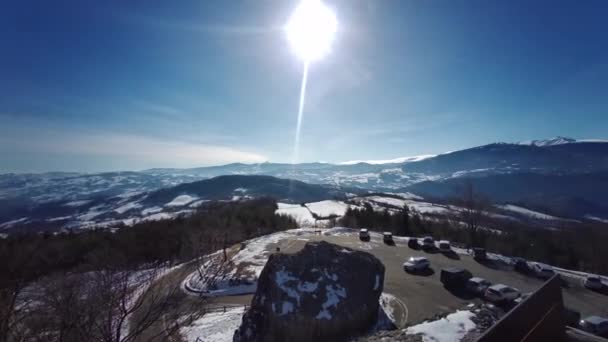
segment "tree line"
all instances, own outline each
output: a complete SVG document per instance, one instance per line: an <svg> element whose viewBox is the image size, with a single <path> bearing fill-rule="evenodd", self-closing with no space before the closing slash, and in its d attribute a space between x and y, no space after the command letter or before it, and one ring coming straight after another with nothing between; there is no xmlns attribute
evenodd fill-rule
<svg viewBox="0 0 608 342"><path fill-rule="evenodd" d="M484 214L484 205L469 198L458 204L464 209L454 215L422 215L416 211L405 206L399 209L375 210L368 202L361 207L350 207L336 224L353 228L366 228L378 231L390 231L396 235L420 237L425 236L448 240L466 247L481 247L493 252L509 256L516 256L565 268L608 275L608 240L608 230L606 225L593 223L581 223L572 228L552 229L544 229L529 226L525 222L498 220ZM484 229L487 224L501 229Z"/></svg>
<svg viewBox="0 0 608 342"><path fill-rule="evenodd" d="M191 216L168 220L144 222L114 231L105 229L74 233L50 234L14 234L0 241L0 341L85 341L122 342L135 341L147 331L146 340L162 339L167 336L148 333L150 328L167 309L178 290L174 285L163 288L163 282L155 281L171 265L191 260L241 241L283 229L295 228L297 224L291 217L274 214L278 206L274 200L262 198L248 201L208 203ZM139 292L154 283L154 291Z"/></svg>

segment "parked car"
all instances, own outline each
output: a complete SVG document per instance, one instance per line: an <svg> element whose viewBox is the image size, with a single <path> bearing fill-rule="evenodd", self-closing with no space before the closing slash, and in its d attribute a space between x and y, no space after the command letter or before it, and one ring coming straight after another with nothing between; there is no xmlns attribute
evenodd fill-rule
<svg viewBox="0 0 608 342"><path fill-rule="evenodd" d="M581 329L590 333L600 336L604 337L608 337L608 318L597 316L590 316L580 320L579 325Z"/></svg>
<svg viewBox="0 0 608 342"><path fill-rule="evenodd" d="M588 275L583 281L584 288L585 287L594 290L601 290L604 286L602 282L601 277L596 275Z"/></svg>
<svg viewBox="0 0 608 342"><path fill-rule="evenodd" d="M365 241L369 241L370 239L370 235L368 229L360 229L359 234L359 236L360 240Z"/></svg>
<svg viewBox="0 0 608 342"><path fill-rule="evenodd" d="M409 238L408 243L408 247L413 248L411 249L416 249L420 247L417 238Z"/></svg>
<svg viewBox="0 0 608 342"><path fill-rule="evenodd" d="M472 274L468 270L460 268L451 267L447 268L441 269L440 280L445 287L450 288L463 288L466 284L469 279L472 278Z"/></svg>
<svg viewBox="0 0 608 342"><path fill-rule="evenodd" d="M516 258L512 258L513 265L515 270L521 273L528 273L531 271L530 267L525 259L518 257L514 257Z"/></svg>
<svg viewBox="0 0 608 342"><path fill-rule="evenodd" d="M514 300L514 302L518 304L528 298L532 293L533 292L528 292L521 294L519 297Z"/></svg>
<svg viewBox="0 0 608 342"><path fill-rule="evenodd" d="M392 244L394 243L393 238L393 234L390 232L384 232L383 235L383 239L384 243L388 244Z"/></svg>
<svg viewBox="0 0 608 342"><path fill-rule="evenodd" d="M537 263L533 263L532 268L533 271L536 276L543 279L548 279L552 277L555 273L555 272L551 266L541 263L535 262Z"/></svg>
<svg viewBox="0 0 608 342"><path fill-rule="evenodd" d="M486 260L487 258L486 250L483 248L474 247L473 250L474 255L474 259L479 261L482 260Z"/></svg>
<svg viewBox="0 0 608 342"><path fill-rule="evenodd" d="M488 287L492 285L493 284L489 281L479 277L473 277L468 280L465 286L466 290L468 291L475 294L476 295L483 295Z"/></svg>
<svg viewBox="0 0 608 342"><path fill-rule="evenodd" d="M430 262L427 258L423 257L410 257L403 265L404 270L408 272L413 272L422 271L428 269L430 266Z"/></svg>
<svg viewBox="0 0 608 342"><path fill-rule="evenodd" d="M450 252L451 250L451 246L449 241L445 240L441 240L440 242L439 240L439 250L442 252Z"/></svg>
<svg viewBox="0 0 608 342"><path fill-rule="evenodd" d="M489 301L496 303L500 303L515 300L520 296L520 292L518 290L502 284L496 284L488 287L485 293L485 298Z"/></svg>
<svg viewBox="0 0 608 342"><path fill-rule="evenodd" d="M433 248L435 247L434 240L432 237L428 236L422 238L422 247L425 248Z"/></svg>

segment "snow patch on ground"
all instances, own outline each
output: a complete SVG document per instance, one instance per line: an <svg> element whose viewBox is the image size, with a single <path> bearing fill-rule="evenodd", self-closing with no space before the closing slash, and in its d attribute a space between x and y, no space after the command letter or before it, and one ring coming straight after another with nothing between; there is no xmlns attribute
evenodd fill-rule
<svg viewBox="0 0 608 342"><path fill-rule="evenodd" d="M366 197L367 200L370 200L377 203L385 204L396 207L401 208L403 208L407 201L403 199L394 198L390 197L374 196L369 196L371 197Z"/></svg>
<svg viewBox="0 0 608 342"><path fill-rule="evenodd" d="M420 202L416 201L406 200L405 203L409 208L417 211L422 214L446 214L451 211L446 206L425 202Z"/></svg>
<svg viewBox="0 0 608 342"><path fill-rule="evenodd" d="M388 193L391 194L396 195L401 197L405 199L418 200L423 200L423 197L419 196L409 192L404 192L406 193Z"/></svg>
<svg viewBox="0 0 608 342"><path fill-rule="evenodd" d="M153 207L147 208L141 211L141 215L145 215L144 216L151 214L157 213L162 211L162 208L158 207L159 206L155 206Z"/></svg>
<svg viewBox="0 0 608 342"><path fill-rule="evenodd" d="M64 204L64 206L73 207L78 207L87 204L91 202L91 200L79 200L77 201L72 201Z"/></svg>
<svg viewBox="0 0 608 342"><path fill-rule="evenodd" d="M195 201L189 204L190 209L191 208L195 208L198 207L204 203L210 201L208 200L197 200L199 201Z"/></svg>
<svg viewBox="0 0 608 342"><path fill-rule="evenodd" d="M294 204L278 202L277 205L278 205L278 209L285 209L298 208L303 207L299 204Z"/></svg>
<svg viewBox="0 0 608 342"><path fill-rule="evenodd" d="M141 206L142 205L136 202L130 202L117 208L114 211L119 214L122 214L134 209L140 208Z"/></svg>
<svg viewBox="0 0 608 342"><path fill-rule="evenodd" d="M234 332L240 326L244 312L245 312L244 307L240 307L236 308L227 309L226 312L212 312L208 313L188 326L184 326L180 328L180 333L185 341L190 342L204 341L225 342L231 342L233 338Z"/></svg>
<svg viewBox="0 0 608 342"><path fill-rule="evenodd" d="M280 232L279 232L253 239L246 242L246 247L233 256L231 260L236 266L243 264L247 264L246 270L254 275L258 278L269 257L269 255L273 252L268 250L268 245L278 243L280 240L299 237L301 239L305 239L305 235L310 234L314 234L314 230L310 229L296 229Z"/></svg>
<svg viewBox="0 0 608 342"><path fill-rule="evenodd" d="M310 211L314 213L320 217L328 217L334 215L339 216L343 216L348 208L348 206L345 202L330 200L324 200L326 201L315 202L306 204Z"/></svg>
<svg viewBox="0 0 608 342"><path fill-rule="evenodd" d="M470 319L476 315L469 311L464 310L450 314L444 318L434 321L429 321L416 325L410 327L406 329L406 334L421 334L423 342L447 342L460 341L466 334L468 332L476 327L476 324Z"/></svg>
<svg viewBox="0 0 608 342"><path fill-rule="evenodd" d="M596 216L588 215L583 216L587 219L595 221L598 221L604 223L608 223L608 219L601 218Z"/></svg>
<svg viewBox="0 0 608 342"><path fill-rule="evenodd" d="M22 217L22 218L5 222L1 224L0 223L0 228L7 228L19 223L23 223L29 219L26 217Z"/></svg>
<svg viewBox="0 0 608 342"><path fill-rule="evenodd" d="M315 220L308 208L297 205L293 205L289 204L279 203L279 208L274 212L277 214L287 215L293 218L299 225L304 226L313 225L315 222Z"/></svg>
<svg viewBox="0 0 608 342"><path fill-rule="evenodd" d="M176 206L183 206L188 204L198 199L197 197L193 197L189 195L180 195L175 198L170 202L164 205L169 207Z"/></svg>
<svg viewBox="0 0 608 342"><path fill-rule="evenodd" d="M67 220L72 218L72 216L63 216L61 217L56 217L48 219L46 220L49 222L53 222Z"/></svg>
<svg viewBox="0 0 608 342"><path fill-rule="evenodd" d="M339 163L339 165L352 165L362 163L373 164L371 165L383 164L402 163L419 161L437 156L435 155L418 155L420 156L401 157L393 159L385 160L355 160L343 162Z"/></svg>
<svg viewBox="0 0 608 342"><path fill-rule="evenodd" d="M530 217L535 219L550 220L565 220L565 219L549 215L535 211L525 208L510 204L504 205L496 205L498 208L525 216Z"/></svg>
<svg viewBox="0 0 608 342"><path fill-rule="evenodd" d="M88 212L84 214L77 217L79 221L89 221L98 216L104 214L104 212L102 211L93 210L93 208L91 208Z"/></svg>

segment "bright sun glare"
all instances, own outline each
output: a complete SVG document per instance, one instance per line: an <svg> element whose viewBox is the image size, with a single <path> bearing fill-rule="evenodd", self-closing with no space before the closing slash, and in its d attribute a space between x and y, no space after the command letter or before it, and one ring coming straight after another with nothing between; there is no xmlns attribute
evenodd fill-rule
<svg viewBox="0 0 608 342"><path fill-rule="evenodd" d="M337 28L337 20L333 11L319 0L302 0L291 16L286 27L287 37L292 48L298 57L306 63L319 59L326 55L330 50Z"/></svg>

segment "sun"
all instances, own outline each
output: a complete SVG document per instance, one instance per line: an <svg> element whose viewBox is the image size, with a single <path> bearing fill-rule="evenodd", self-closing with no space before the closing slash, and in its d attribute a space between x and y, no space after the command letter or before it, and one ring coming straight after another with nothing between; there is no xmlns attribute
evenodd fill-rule
<svg viewBox="0 0 608 342"><path fill-rule="evenodd" d="M287 34L287 38L295 54L306 63L321 59L329 52L337 30L337 19L333 11L319 0L302 0L291 16L285 28Z"/></svg>

